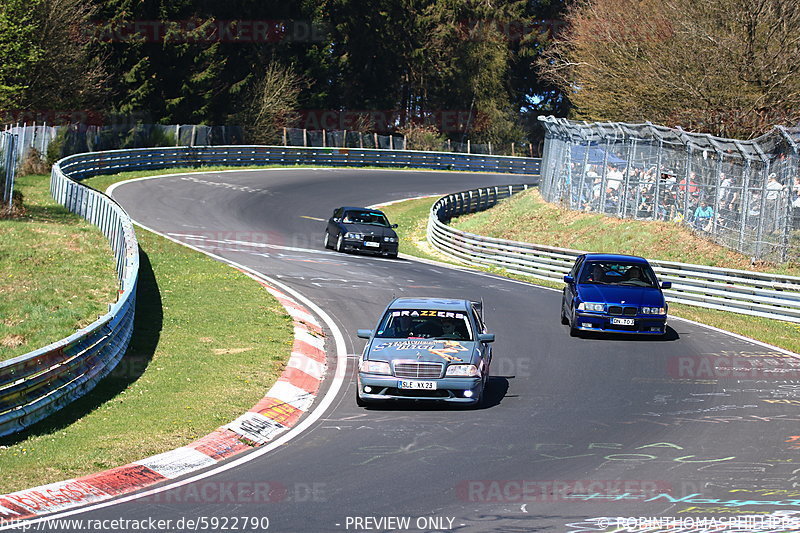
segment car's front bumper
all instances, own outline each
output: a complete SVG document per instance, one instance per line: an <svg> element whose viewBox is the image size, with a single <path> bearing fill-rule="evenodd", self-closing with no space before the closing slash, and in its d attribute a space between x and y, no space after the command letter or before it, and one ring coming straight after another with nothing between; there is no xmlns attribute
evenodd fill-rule
<svg viewBox="0 0 800 533"><path fill-rule="evenodd" d="M361 399L368 401L413 400L438 401L450 403L469 404L477 402L480 398L483 383L481 378L454 378L420 379L410 381L432 381L436 382L437 390L399 389L399 381L409 381L407 378L400 378L392 376L381 376L359 373L357 378L358 394ZM471 391L471 396L464 396L467 391ZM368 393L365 388L369 389Z"/></svg>
<svg viewBox="0 0 800 533"><path fill-rule="evenodd" d="M372 246L368 246L366 241L362 240L343 239L343 246L345 250L383 254L394 255L398 254L398 249L399 243L395 242L394 243L388 242L379 242L377 247Z"/></svg>
<svg viewBox="0 0 800 533"><path fill-rule="evenodd" d="M663 335L666 330L666 316L657 316L613 317L605 314L577 312L574 321L574 326L576 330L591 332L599 332L629 334L654 335ZM626 325L624 326L611 323L612 318L630 318L634 320L633 326Z"/></svg>

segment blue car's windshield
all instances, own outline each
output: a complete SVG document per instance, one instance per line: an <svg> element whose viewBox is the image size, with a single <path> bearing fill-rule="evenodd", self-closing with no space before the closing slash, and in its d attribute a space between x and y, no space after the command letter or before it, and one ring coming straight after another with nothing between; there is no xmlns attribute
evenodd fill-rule
<svg viewBox="0 0 800 533"><path fill-rule="evenodd" d="M620 285L628 286L651 287L656 287L657 285L654 273L648 265L617 262L591 262L584 265L578 283L589 284Z"/></svg>
<svg viewBox="0 0 800 533"><path fill-rule="evenodd" d="M383 213L370 211L348 211L344 213L343 222L346 224L363 224L380 226L385 227L389 227L389 222Z"/></svg>
<svg viewBox="0 0 800 533"><path fill-rule="evenodd" d="M472 340L472 333L467 314L460 312L425 310L390 310L382 319L375 336L379 338L426 338L448 340L458 340L467 341Z"/></svg>

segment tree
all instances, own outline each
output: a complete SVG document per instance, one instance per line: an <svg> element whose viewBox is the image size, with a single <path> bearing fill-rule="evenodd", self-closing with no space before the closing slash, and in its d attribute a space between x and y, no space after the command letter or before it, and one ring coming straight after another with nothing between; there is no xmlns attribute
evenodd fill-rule
<svg viewBox="0 0 800 533"><path fill-rule="evenodd" d="M723 136L748 138L762 133L775 123L795 123L800 117L800 14L800 6L791 0L718 0L714 2L695 2L691 0L589 0L574 4L567 14L568 31L556 41L539 64L542 75L561 88L574 106L574 118L590 120L650 121Z"/></svg>
<svg viewBox="0 0 800 533"><path fill-rule="evenodd" d="M0 6L0 109L30 111L34 121L41 112L48 118L54 110L59 112L82 110L88 106L102 104L105 84L105 72L101 58L92 56L89 51L89 41L83 30L92 11L91 5L81 0L5 0Z"/></svg>
<svg viewBox="0 0 800 533"><path fill-rule="evenodd" d="M285 66L273 61L268 64L256 83L250 101L249 107L243 118L248 129L248 137L251 142L262 144L280 144L282 128L291 126L296 119L300 95L303 89L307 87L307 80L297 74L293 66Z"/></svg>

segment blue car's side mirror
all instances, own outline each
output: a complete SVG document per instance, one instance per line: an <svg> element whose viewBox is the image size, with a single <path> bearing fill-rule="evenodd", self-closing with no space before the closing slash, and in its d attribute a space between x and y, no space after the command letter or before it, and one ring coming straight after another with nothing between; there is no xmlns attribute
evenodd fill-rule
<svg viewBox="0 0 800 533"><path fill-rule="evenodd" d="M664 289L670 289L672 286L672 282L666 281L661 283L661 288Z"/></svg>
<svg viewBox="0 0 800 533"><path fill-rule="evenodd" d="M563 281L568 284L570 284L574 282L574 278L573 277L569 275L565 275L563 278Z"/></svg>
<svg viewBox="0 0 800 533"><path fill-rule="evenodd" d="M374 331L367 329L358 329L357 332L357 336L360 338L369 339Z"/></svg>

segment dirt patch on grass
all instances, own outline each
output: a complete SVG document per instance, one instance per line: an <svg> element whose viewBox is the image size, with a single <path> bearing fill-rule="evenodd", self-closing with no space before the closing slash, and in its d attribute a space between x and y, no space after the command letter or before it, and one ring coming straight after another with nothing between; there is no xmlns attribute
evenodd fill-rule
<svg viewBox="0 0 800 533"><path fill-rule="evenodd" d="M240 348L218 349L213 349L212 352L215 355L225 355L236 354L245 352L249 351L253 349L251 346L247 348Z"/></svg>
<svg viewBox="0 0 800 533"><path fill-rule="evenodd" d="M16 334L12 334L4 337L0 340L0 345L10 348L15 348L24 345L26 341L24 336Z"/></svg>

